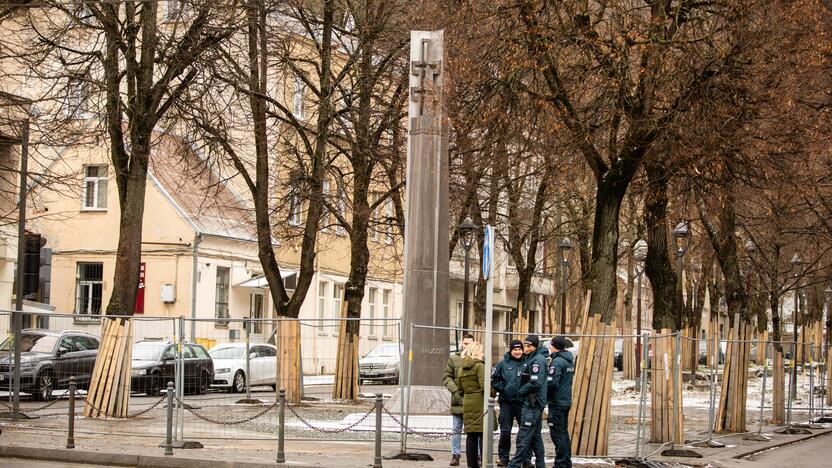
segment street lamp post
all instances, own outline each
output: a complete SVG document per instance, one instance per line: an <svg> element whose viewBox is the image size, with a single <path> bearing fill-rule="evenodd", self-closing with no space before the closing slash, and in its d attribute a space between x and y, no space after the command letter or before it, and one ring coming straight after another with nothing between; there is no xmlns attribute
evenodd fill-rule
<svg viewBox="0 0 832 468"><path fill-rule="evenodd" d="M570 262L569 257L570 253L573 248L572 241L568 238L564 238L559 244L558 246L561 258L562 268L561 306L560 334L566 334L566 294L568 287L568 282L569 266Z"/></svg>
<svg viewBox="0 0 832 468"><path fill-rule="evenodd" d="M637 283L636 335L636 347L635 354L637 366L636 367L636 383L640 386L641 363L642 355L641 351L642 321L642 278L644 271L644 264L647 254L647 243L642 239L637 242L634 249L634 255Z"/></svg>
<svg viewBox="0 0 832 468"><path fill-rule="evenodd" d="M793 302L794 306L792 314L792 325L794 346L792 348L791 365L792 369L789 395L790 399L794 399L796 394L796 377L797 351L799 335L797 322L799 315L801 289L800 284L803 271L803 262L801 258L798 254L794 254L790 262L792 269L795 273L796 278Z"/></svg>
<svg viewBox="0 0 832 468"><path fill-rule="evenodd" d="M462 325L463 329L469 329L469 275L470 251L473 245L473 232L476 227L472 222L470 218L466 217L464 221L457 228L461 242L465 251L464 266L463 305L463 310Z"/></svg>
<svg viewBox="0 0 832 468"><path fill-rule="evenodd" d="M674 245L676 250L677 268L677 276L678 294L679 306L681 307L684 302L683 288L682 281L683 259L689 245L689 228L687 223L682 221L673 229ZM678 315L677 322L677 327L681 330L681 314Z"/></svg>

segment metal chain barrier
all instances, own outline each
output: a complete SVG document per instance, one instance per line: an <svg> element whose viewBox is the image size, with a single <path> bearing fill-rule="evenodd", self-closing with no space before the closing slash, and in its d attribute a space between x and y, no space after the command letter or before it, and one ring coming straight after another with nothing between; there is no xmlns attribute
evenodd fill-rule
<svg viewBox="0 0 832 468"><path fill-rule="evenodd" d="M354 428L366 420L371 415L375 412L375 407L371 408L360 418L355 422L343 428L335 429L318 428L313 425L294 410L293 406L287 403L286 406L295 417L299 420L307 427L312 430L328 434L334 434L346 432Z"/></svg>
<svg viewBox="0 0 832 468"><path fill-rule="evenodd" d="M383 405L382 409L391 419L409 434L416 435L429 439L438 440L447 438L456 435L460 435L464 433L463 430L447 432L420 432L405 426L398 417L397 417L386 408ZM481 417L486 413L481 413L480 416Z"/></svg>
<svg viewBox="0 0 832 468"><path fill-rule="evenodd" d="M18 412L25 414L38 412L51 407L55 405L59 401L60 400L56 399L42 406L35 408L20 408ZM13 412L13 407L5 403L1 404L9 410Z"/></svg>
<svg viewBox="0 0 832 468"><path fill-rule="evenodd" d="M181 406L187 411L199 419L209 423L220 425L237 425L249 422L261 417L279 405L279 402L275 402L264 409L262 411L251 416L235 420L226 420L214 418L200 414L190 406L181 401L177 396L176 399Z"/></svg>
<svg viewBox="0 0 832 468"><path fill-rule="evenodd" d="M133 419L143 415L157 408L162 403L163 403L166 397L164 396L148 407L133 413L128 414L124 419ZM24 414L35 413L50 408L62 400L56 399L48 403L39 407L33 408L20 408L19 411ZM100 413L106 413L91 402L85 399L80 401L86 405L88 405ZM13 407L5 403L0 402L4 407L11 411Z"/></svg>

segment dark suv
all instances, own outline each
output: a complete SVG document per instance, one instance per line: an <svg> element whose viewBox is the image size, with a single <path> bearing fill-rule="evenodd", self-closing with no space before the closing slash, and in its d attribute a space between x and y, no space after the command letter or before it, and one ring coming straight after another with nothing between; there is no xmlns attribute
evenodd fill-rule
<svg viewBox="0 0 832 468"><path fill-rule="evenodd" d="M166 387L168 382L175 382L175 371L177 358L176 345L169 341L160 341L147 340L134 343L132 357L132 368L131 391L143 393L150 395L159 395L162 389ZM206 393L214 377L214 369L213 362L204 347L198 344L186 343L182 345L184 368L184 383L186 391L202 394Z"/></svg>
<svg viewBox="0 0 832 468"><path fill-rule="evenodd" d="M54 390L68 388L70 376L76 377L78 388L88 389L99 347L99 339L91 334L77 331L63 331L59 332L37 329L26 329L21 332L21 352L20 391L32 394L36 400L50 400ZM0 388L10 389L13 376L13 341L10 336L0 346Z"/></svg>

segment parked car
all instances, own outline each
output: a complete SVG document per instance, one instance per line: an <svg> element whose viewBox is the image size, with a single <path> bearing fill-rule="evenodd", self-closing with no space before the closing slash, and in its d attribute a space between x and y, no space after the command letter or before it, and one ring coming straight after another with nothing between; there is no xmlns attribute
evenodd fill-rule
<svg viewBox="0 0 832 468"><path fill-rule="evenodd" d="M174 382L177 356L175 343L168 341L158 341L147 340L137 342L133 345L131 390L155 396L160 394L162 389L166 387L168 382ZM184 366L184 379L185 391L202 394L206 393L214 377L214 365L205 348L198 344L185 343L182 347Z"/></svg>
<svg viewBox="0 0 832 468"><path fill-rule="evenodd" d="M228 390L238 393L245 392L247 380L251 386L266 385L276 388L276 364L277 350L274 346L267 344L249 344L249 365L250 375L246 375L246 343L228 343L214 346L208 352L214 363L214 378L211 386Z"/></svg>
<svg viewBox="0 0 832 468"><path fill-rule="evenodd" d="M22 329L21 349L20 391L34 395L35 400L50 400L54 390L68 388L70 377L75 376L78 388L88 389L99 346L99 339L91 334L77 331L62 331L58 332L39 329ZM10 389L13 369L13 339L9 336L0 346L0 388Z"/></svg>
<svg viewBox="0 0 832 468"><path fill-rule="evenodd" d="M397 384L399 380L400 349L398 344L380 344L376 346L366 355L359 360L359 377L361 381L378 381L382 383L386 383Z"/></svg>

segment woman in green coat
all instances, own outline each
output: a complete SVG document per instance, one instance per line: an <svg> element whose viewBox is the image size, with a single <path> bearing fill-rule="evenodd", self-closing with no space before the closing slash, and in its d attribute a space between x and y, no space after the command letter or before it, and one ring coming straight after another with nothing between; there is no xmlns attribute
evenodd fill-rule
<svg viewBox="0 0 832 468"><path fill-rule="evenodd" d="M463 397L463 429L466 434L466 451L467 467L472 468L480 468L480 456L482 449L484 420L483 413L484 391L484 378L483 345L475 341L465 349L461 356L462 360L457 377L457 385Z"/></svg>

